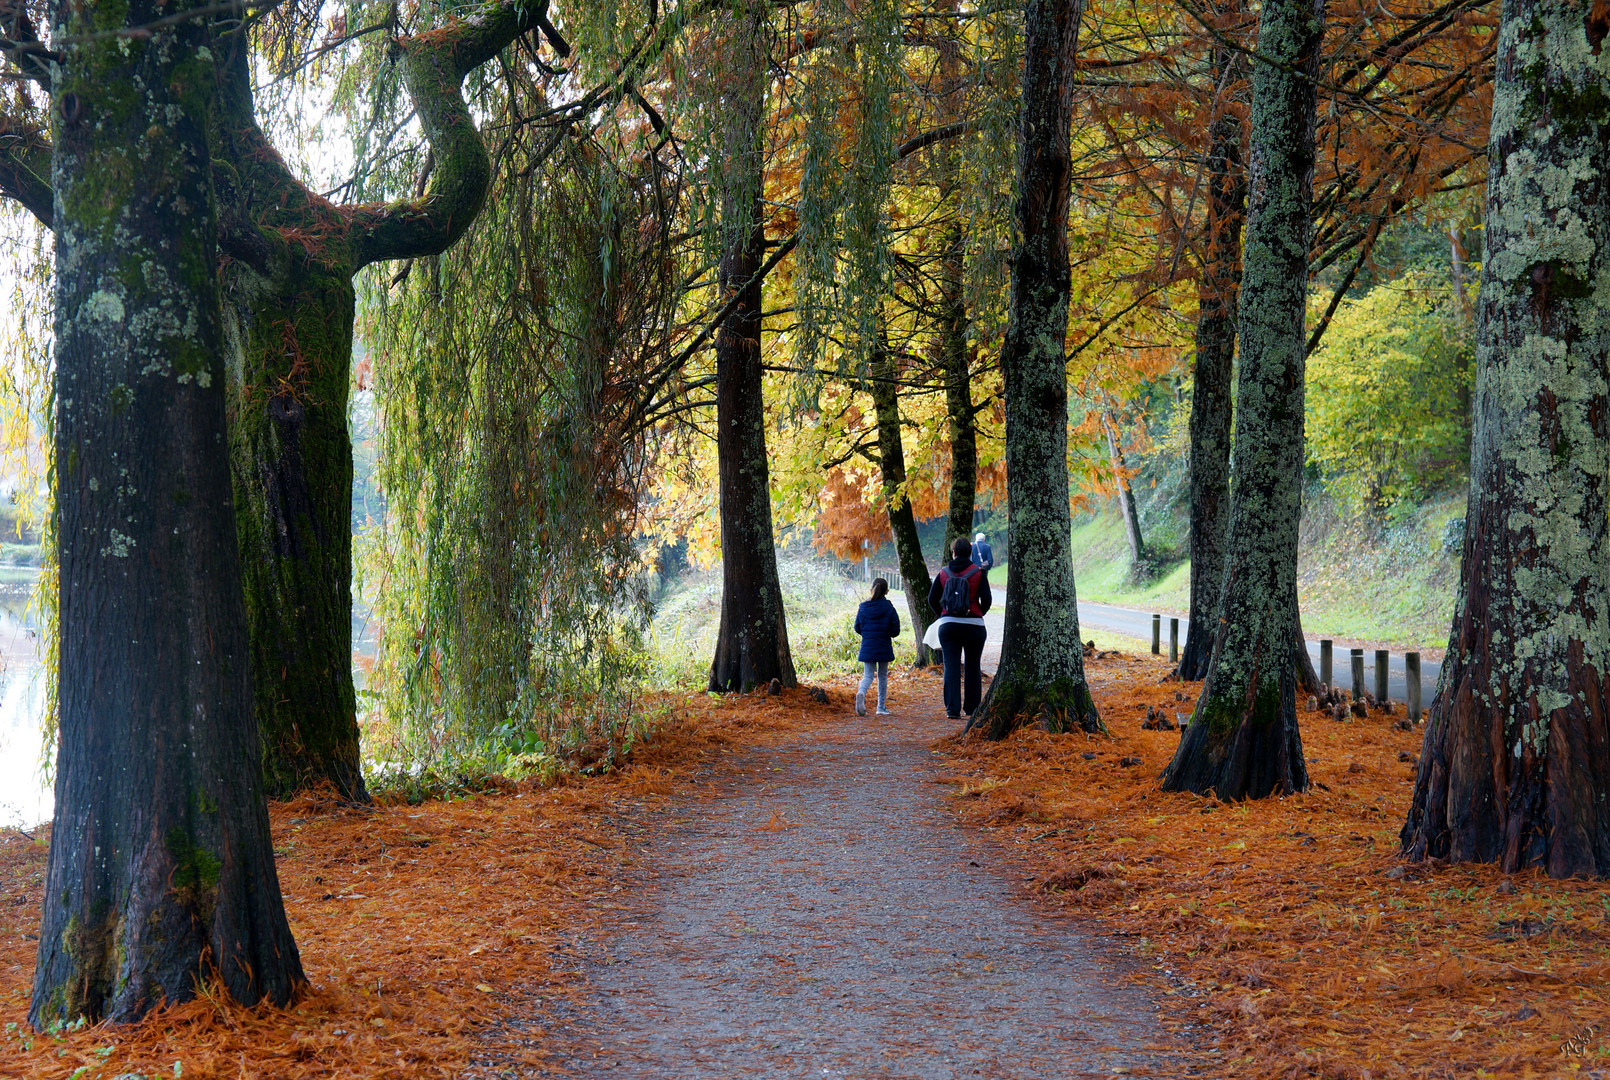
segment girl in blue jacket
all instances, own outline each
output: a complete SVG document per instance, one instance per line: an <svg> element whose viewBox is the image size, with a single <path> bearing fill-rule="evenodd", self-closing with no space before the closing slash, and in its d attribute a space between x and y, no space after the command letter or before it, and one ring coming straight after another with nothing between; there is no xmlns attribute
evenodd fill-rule
<svg viewBox="0 0 1610 1080"><path fill-rule="evenodd" d="M886 707L887 695L888 665L894 658L891 639L900 636L901 626L899 616L892 602L887 599L888 583L881 577L873 580L870 600L860 603L853 629L863 638L858 658L864 664L864 671L856 698L856 714L866 716L866 696L876 671L878 683L877 715L890 715Z"/></svg>

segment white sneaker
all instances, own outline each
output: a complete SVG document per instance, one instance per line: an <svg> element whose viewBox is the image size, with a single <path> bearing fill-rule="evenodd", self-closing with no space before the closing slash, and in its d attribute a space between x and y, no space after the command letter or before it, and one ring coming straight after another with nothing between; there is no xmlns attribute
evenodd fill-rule
<svg viewBox="0 0 1610 1080"><path fill-rule="evenodd" d="M861 716L866 716L866 692L863 690L859 690L856 696L855 707L856 715Z"/></svg>
<svg viewBox="0 0 1610 1080"><path fill-rule="evenodd" d="M891 715L890 711L885 707L881 706L877 708L876 713L878 715Z"/></svg>

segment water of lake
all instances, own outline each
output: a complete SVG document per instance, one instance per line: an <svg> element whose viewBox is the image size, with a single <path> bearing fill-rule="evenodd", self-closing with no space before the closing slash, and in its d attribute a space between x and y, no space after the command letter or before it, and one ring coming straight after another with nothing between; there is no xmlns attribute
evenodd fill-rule
<svg viewBox="0 0 1610 1080"><path fill-rule="evenodd" d="M0 672L0 826L31 828L51 817L53 793L46 783L41 733L45 689L32 616L27 611L27 594L20 591L0 592L0 660L5 665Z"/></svg>

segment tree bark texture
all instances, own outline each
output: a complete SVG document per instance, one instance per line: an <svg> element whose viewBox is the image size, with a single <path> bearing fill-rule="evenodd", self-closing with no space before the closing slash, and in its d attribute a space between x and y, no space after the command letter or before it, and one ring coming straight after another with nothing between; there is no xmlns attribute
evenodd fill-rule
<svg viewBox="0 0 1610 1080"><path fill-rule="evenodd" d="M237 33L219 47L215 185L219 188L221 246L226 256L224 321L230 385L230 455L236 494L245 592L253 655L253 679L268 790L278 797L327 782L348 798L364 799L351 664L351 450L346 425L354 302L353 275L371 261L425 256L445 250L468 228L484 202L492 166L459 91L463 76L543 21L546 4L489 3L397 45L405 83L433 151L432 181L417 198L394 204L336 206L306 189L288 170L253 118L246 39ZM12 123L12 139L0 138L0 193L15 199L50 226L49 140Z"/></svg>
<svg viewBox="0 0 1610 1080"><path fill-rule="evenodd" d="M1079 0L1029 0L1024 23L1025 58L1014 214L1021 236L1012 254L1008 325L1000 356L1005 382L1005 438L1011 545L1001 658L996 676L972 721L997 739L1024 723L1041 723L1050 731L1103 730L1083 670L1072 560L1067 453L1067 394L1065 349L1070 281L1067 230L1071 170L1070 141L1077 33L1081 14Z"/></svg>
<svg viewBox="0 0 1610 1080"><path fill-rule="evenodd" d="M970 385L971 367L967 338L968 320L965 299L965 238L959 225L949 231L946 238L947 248L941 268L941 283L943 302L940 330L940 359L945 388L951 462L951 477L944 548L940 555L940 562L948 561L950 545L955 539L972 536L976 504L977 460L975 409Z"/></svg>
<svg viewBox="0 0 1610 1080"><path fill-rule="evenodd" d="M773 537L761 362L762 284L757 275L765 255L762 192L766 60L759 14L749 10L737 18L729 43L738 72L722 106L726 160L721 224L723 248L718 277L723 297L741 293L740 305L725 319L716 334L718 455L723 571L722 615L708 687L715 692L743 691L776 678L789 688L797 683L789 645Z"/></svg>
<svg viewBox="0 0 1610 1080"><path fill-rule="evenodd" d="M253 119L246 49L232 44L222 88L222 142L232 163L226 200L230 212L225 317L229 349L231 451L265 779L270 794L282 797L327 782L346 798L365 799L351 662L351 491L353 467L347 420L355 295L352 278L369 261L435 254L454 243L480 211L490 179L490 162L459 94L463 76L534 25L541 15L499 3L400 43L404 79L431 143L434 166L429 187L410 203L339 207L312 193L292 175Z"/></svg>
<svg viewBox="0 0 1610 1080"><path fill-rule="evenodd" d="M55 817L30 1018L35 1026L74 1019L132 1021L162 1001L186 1001L214 976L237 1001L287 1003L305 980L282 905L260 776L225 424L224 344L217 276L217 221L211 167L216 86L210 24L200 18L129 38L111 32L172 14L164 4L141 0L120 8L60 5L55 30L66 57L57 84L54 178L56 201L56 446L60 576L59 646L60 734Z"/></svg>
<svg viewBox="0 0 1610 1080"><path fill-rule="evenodd" d="M1534 865L1554 876L1610 876L1610 725L1607 721L1610 569L1606 540L1610 405L1605 363L1610 340L1610 53L1603 10L1557 0L1505 0L1499 32L1485 222L1486 247L1477 315L1477 379L1472 467L1460 590L1447 654L1425 733L1412 804L1401 838L1407 856L1497 863L1507 872Z"/></svg>
<svg viewBox="0 0 1610 1080"><path fill-rule="evenodd" d="M1257 59L1253 60L1250 200L1239 310L1240 359L1236 398L1237 416L1224 587L1217 614L1217 634L1206 680L1188 728L1161 782L1165 790L1211 791L1224 801L1304 790L1307 780L1295 705L1296 668L1292 653L1297 634L1295 587L1303 460L1305 338L1304 325L1314 157L1315 89L1324 24L1323 0L1270 0L1261 8Z"/></svg>
<svg viewBox="0 0 1610 1080"><path fill-rule="evenodd" d="M907 479L899 408L898 367L893 356L886 350L881 350L873 359L869 373L878 433L878 453L885 505L904 583L911 631L915 640L915 666L924 667L935 661L922 639L934 617L928 605L928 597L931 581L921 547L912 505L905 493Z"/></svg>
<svg viewBox="0 0 1610 1080"><path fill-rule="evenodd" d="M1194 341L1192 410L1190 420L1190 502L1189 547L1191 556L1189 622L1178 670L1179 678L1196 681L1206 676L1216 630L1216 616L1222 590L1230 491L1233 365L1241 268L1241 235L1247 196L1240 119L1226 109L1211 125L1207 165L1207 214L1203 261L1198 289L1199 308ZM1226 48L1216 51L1215 68L1227 82L1235 78L1241 65L1239 55Z"/></svg>

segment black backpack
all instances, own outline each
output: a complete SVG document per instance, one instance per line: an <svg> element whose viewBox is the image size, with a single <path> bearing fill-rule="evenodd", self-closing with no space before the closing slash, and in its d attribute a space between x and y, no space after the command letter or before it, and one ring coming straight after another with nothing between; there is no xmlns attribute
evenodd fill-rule
<svg viewBox="0 0 1610 1080"><path fill-rule="evenodd" d="M945 569L946 580L941 601L941 614L950 617L970 617L972 602L971 582L980 570L975 564L959 576Z"/></svg>

